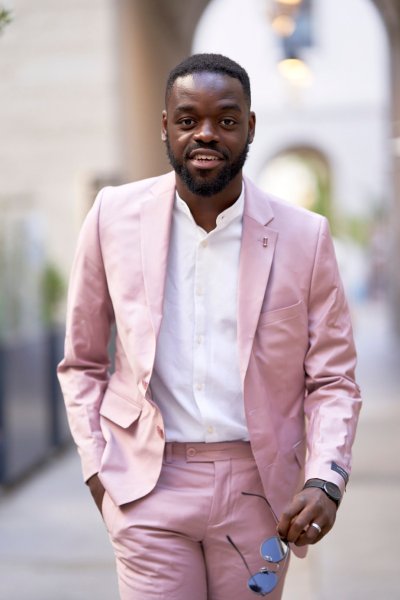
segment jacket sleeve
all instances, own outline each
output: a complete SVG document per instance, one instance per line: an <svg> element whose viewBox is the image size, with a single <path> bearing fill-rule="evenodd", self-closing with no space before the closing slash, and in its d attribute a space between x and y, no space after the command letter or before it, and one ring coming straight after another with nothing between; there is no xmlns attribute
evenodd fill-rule
<svg viewBox="0 0 400 600"><path fill-rule="evenodd" d="M83 474L85 481L98 472L104 447L104 440L101 432L99 410L109 379L109 363L108 347L111 326L114 320L112 304L108 290L100 243L99 222L103 190L98 195L84 222L79 238L71 273L68 296L65 347L65 355L58 367L58 375L66 406L71 432L81 457Z"/></svg>
<svg viewBox="0 0 400 600"><path fill-rule="evenodd" d="M305 360L306 395L305 410L307 421L307 436L308 456L306 464L306 479L317 477L336 483L343 492L351 467L351 453L361 402L359 388L355 381L356 352L354 345L350 315L339 274L332 241L326 219L322 219L317 243L309 296L309 345Z"/></svg>

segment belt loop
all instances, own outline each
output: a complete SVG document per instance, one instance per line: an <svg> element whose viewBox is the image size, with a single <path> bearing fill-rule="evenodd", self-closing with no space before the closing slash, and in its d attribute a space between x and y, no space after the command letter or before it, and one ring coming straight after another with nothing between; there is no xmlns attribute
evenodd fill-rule
<svg viewBox="0 0 400 600"><path fill-rule="evenodd" d="M172 455L173 455L172 450L172 444L171 442L167 442L165 445L165 462L167 463L171 463L173 462Z"/></svg>

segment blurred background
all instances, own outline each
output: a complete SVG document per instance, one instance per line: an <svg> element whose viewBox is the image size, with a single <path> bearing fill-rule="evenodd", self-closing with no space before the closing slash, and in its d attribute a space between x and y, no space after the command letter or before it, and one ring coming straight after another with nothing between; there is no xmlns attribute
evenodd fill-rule
<svg viewBox="0 0 400 600"><path fill-rule="evenodd" d="M400 2L394 0L129 0L0 0L0 576L7 592L1 599L116 599L112 560L105 535L81 484L78 463L71 444L54 368L62 356L64 311L69 270L79 229L97 191L104 185L117 184L169 171L160 133L165 78L174 65L192 52L222 52L245 66L251 78L257 133L244 171L266 191L328 216L353 316L359 355L359 377L365 401L355 453L354 473L335 533L322 542L306 561L293 564L286 599L343 600L400 598L400 589L395 562L400 525L397 516L400 499L399 443L400 319Z"/></svg>

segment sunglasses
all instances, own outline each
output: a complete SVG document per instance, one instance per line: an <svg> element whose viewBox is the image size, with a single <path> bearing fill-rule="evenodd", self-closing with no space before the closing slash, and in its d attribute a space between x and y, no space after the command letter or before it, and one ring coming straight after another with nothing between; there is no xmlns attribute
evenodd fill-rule
<svg viewBox="0 0 400 600"><path fill-rule="evenodd" d="M266 567L260 568L259 572L252 574L247 562L244 556L232 539L228 534L227 540L240 556L250 576L247 583L248 588L257 595L265 596L274 590L278 583L279 579L277 574L280 567L285 565L289 552L289 547L286 541L277 536L273 536L265 540L261 543L260 550L261 557L270 564L274 565L276 569L270 570ZM279 522L267 499L261 495L248 492L242 492L242 495L257 497L263 499L269 507L277 524Z"/></svg>

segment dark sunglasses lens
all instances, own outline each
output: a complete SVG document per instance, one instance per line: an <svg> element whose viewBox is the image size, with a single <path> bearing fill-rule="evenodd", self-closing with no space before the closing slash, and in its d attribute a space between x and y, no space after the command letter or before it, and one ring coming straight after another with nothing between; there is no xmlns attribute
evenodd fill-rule
<svg viewBox="0 0 400 600"><path fill-rule="evenodd" d="M248 581L248 586L250 590L261 595L265 595L269 593L276 587L278 580L277 575L273 572L259 572L252 576Z"/></svg>
<svg viewBox="0 0 400 600"><path fill-rule="evenodd" d="M288 547L287 543L282 540L279 537L275 536L266 540L262 543L260 551L263 558L268 562L277 563L284 559L288 552Z"/></svg>

